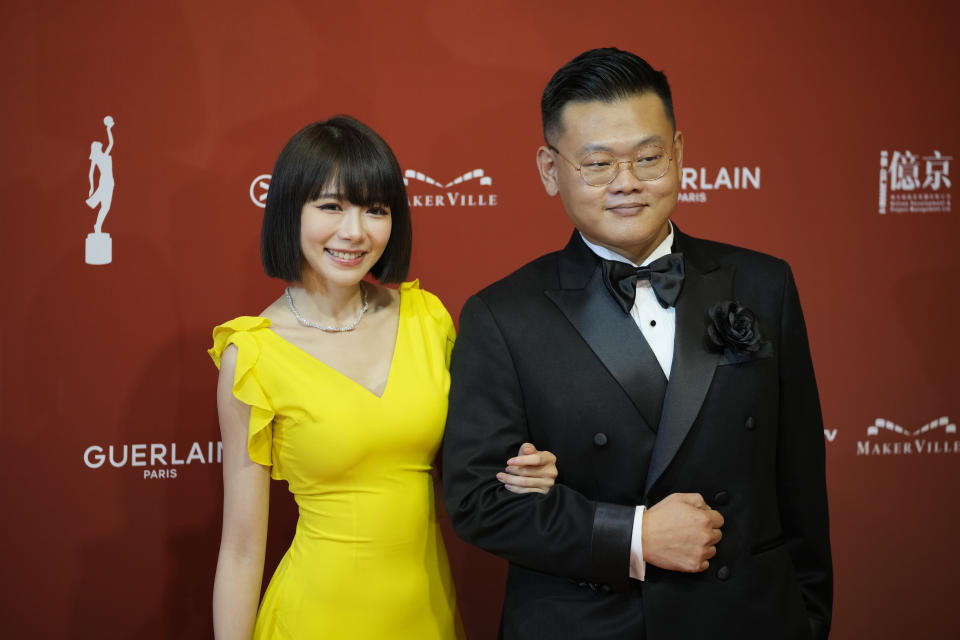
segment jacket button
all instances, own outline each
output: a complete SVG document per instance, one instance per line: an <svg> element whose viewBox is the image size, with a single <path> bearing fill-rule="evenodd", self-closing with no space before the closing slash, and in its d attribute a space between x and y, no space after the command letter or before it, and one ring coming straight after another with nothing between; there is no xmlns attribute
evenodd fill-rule
<svg viewBox="0 0 960 640"><path fill-rule="evenodd" d="M728 492L724 491L719 491L714 495L713 502L714 506L721 506L726 505L729 501L729 496Z"/></svg>
<svg viewBox="0 0 960 640"><path fill-rule="evenodd" d="M728 566L721 566L716 573L718 579L722 581L728 580L730 576L730 570Z"/></svg>
<svg viewBox="0 0 960 640"><path fill-rule="evenodd" d="M745 421L745 425L746 429L751 430L755 429L755 420L753 416L749 416Z"/></svg>
<svg viewBox="0 0 960 640"><path fill-rule="evenodd" d="M600 432L594 435L593 440L594 444L601 447L606 445L608 441L607 437L604 433Z"/></svg>

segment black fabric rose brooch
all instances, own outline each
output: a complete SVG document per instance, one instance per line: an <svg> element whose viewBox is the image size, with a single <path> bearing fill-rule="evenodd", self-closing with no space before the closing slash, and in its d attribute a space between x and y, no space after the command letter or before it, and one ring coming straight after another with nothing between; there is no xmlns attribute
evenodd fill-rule
<svg viewBox="0 0 960 640"><path fill-rule="evenodd" d="M755 314L735 301L722 301L713 305L707 313L706 340L708 348L714 352L722 352L724 356L724 363L734 364L757 358L769 357L772 353L771 342L763 340L758 320Z"/></svg>

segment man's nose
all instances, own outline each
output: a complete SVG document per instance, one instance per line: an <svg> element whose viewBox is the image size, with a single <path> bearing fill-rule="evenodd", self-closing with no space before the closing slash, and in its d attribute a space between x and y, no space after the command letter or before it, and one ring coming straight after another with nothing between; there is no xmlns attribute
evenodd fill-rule
<svg viewBox="0 0 960 640"><path fill-rule="evenodd" d="M608 185L608 189L615 193L626 193L643 190L646 184L645 182L638 179L633 172L633 165L632 161L622 161L618 163L618 173Z"/></svg>

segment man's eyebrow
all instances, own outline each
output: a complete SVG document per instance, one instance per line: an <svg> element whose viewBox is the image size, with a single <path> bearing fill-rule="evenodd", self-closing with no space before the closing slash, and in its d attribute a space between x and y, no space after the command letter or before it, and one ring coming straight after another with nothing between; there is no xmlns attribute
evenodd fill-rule
<svg viewBox="0 0 960 640"><path fill-rule="evenodd" d="M612 152L612 148L603 143L587 143L581 147L581 152L588 153L598 151ZM637 141L634 146L635 149L649 144L658 144L663 145L663 138L657 134L653 134Z"/></svg>

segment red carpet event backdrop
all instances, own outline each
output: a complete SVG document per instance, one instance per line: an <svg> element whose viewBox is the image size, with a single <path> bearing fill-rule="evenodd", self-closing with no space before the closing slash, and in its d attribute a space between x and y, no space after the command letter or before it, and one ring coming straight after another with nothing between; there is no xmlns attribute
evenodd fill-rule
<svg viewBox="0 0 960 640"><path fill-rule="evenodd" d="M412 276L441 297L455 318L469 294L567 240L571 229L558 200L546 197L535 168L541 90L555 69L584 49L611 45L636 52L667 72L686 146L676 223L689 234L748 246L787 259L794 268L805 310L823 406L836 586L833 638L947 638L956 633L956 533L960 527L960 360L957 172L960 150L956 3L925 0L910 2L391 2L30 2L13 0L0 7L3 78L3 276L2 387L4 636L44 638L207 638L211 636L211 595L221 520L220 448L215 402L216 371L207 354L212 326L240 314L255 315L283 291L259 266L259 229L274 160L285 140L306 123L346 112L375 128L394 149L408 179L415 238ZM443 520L464 621L471 638L495 638L506 564L455 539ZM296 512L285 485L273 484L267 577L292 536Z"/></svg>

